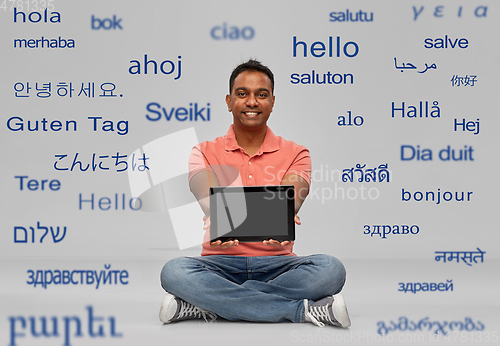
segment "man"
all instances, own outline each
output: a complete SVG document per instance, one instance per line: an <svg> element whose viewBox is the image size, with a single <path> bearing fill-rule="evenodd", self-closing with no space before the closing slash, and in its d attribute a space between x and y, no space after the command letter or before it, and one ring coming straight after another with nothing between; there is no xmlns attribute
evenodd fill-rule
<svg viewBox="0 0 500 346"><path fill-rule="evenodd" d="M214 185L227 186L234 180L214 172L211 167L216 166L233 167L239 175L236 185L294 185L296 215L309 191L311 169L309 150L275 135L266 124L274 105L274 77L271 71L256 60L250 60L235 68L230 78L229 93L226 97L227 108L233 115L233 123L226 135L211 142L200 143L193 149L190 159L190 187L205 213L205 236L201 257L186 257L173 259L164 266L161 273L161 284L167 293L160 310L160 320L165 323L195 318L214 319L220 317L233 321L240 320L262 322L311 322L321 327L327 324L346 328L351 325L343 297L340 293L345 281L345 269L340 261L329 255L296 256L293 252L293 242L270 240L252 243L241 243L237 240L210 242L209 233L210 224L208 199L209 187ZM295 223L301 225L299 217L295 215Z"/></svg>

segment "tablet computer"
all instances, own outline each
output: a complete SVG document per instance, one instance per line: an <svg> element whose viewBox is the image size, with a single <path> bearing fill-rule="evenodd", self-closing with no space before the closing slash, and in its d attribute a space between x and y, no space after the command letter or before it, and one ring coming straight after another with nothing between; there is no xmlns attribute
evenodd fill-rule
<svg viewBox="0 0 500 346"><path fill-rule="evenodd" d="M210 187L210 217L211 221L210 232L211 242L219 240L223 242L236 239L242 242L260 242L264 240L291 241L295 240L294 205L294 185L281 185L277 186L254 186L232 187Z"/></svg>

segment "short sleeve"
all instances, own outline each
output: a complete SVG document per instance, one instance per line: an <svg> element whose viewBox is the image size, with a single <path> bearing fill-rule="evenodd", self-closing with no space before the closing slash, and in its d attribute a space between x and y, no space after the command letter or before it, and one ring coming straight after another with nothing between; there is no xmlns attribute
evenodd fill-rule
<svg viewBox="0 0 500 346"><path fill-rule="evenodd" d="M206 163L206 159L201 149L200 144L199 144L195 146L194 146L190 154L189 161L188 166L189 164L189 181L191 180L193 176L200 172L205 171L207 171L208 163Z"/></svg>
<svg viewBox="0 0 500 346"><path fill-rule="evenodd" d="M300 176L305 179L309 186L311 185L311 160L309 150L303 146L299 146L299 151L294 160L285 174L286 175L291 174L295 174Z"/></svg>

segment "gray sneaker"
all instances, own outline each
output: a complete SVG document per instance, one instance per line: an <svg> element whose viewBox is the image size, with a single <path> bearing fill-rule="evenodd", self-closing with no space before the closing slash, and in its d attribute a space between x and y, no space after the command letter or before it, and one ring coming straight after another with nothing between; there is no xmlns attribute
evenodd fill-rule
<svg viewBox="0 0 500 346"><path fill-rule="evenodd" d="M161 322L166 323L177 321L187 320L194 319L203 319L208 322L213 321L218 317L215 313L199 308L169 293L168 292L164 299L163 299L159 314L159 318Z"/></svg>
<svg viewBox="0 0 500 346"><path fill-rule="evenodd" d="M307 299L304 299L304 306L306 322L310 322L322 328L326 324L344 328L348 328L351 324L344 299L341 293L333 296L328 296L309 305Z"/></svg>

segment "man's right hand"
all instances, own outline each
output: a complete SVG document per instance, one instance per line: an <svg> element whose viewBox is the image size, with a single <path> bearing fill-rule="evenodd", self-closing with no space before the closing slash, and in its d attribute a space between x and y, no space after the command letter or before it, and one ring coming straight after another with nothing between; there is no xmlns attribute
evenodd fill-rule
<svg viewBox="0 0 500 346"><path fill-rule="evenodd" d="M233 240L222 243L221 239L211 243L210 244L211 247L216 247L220 246L221 249L223 249L234 246L238 246L239 245L239 241L236 239L237 240Z"/></svg>

